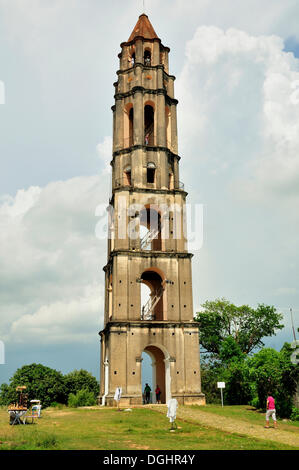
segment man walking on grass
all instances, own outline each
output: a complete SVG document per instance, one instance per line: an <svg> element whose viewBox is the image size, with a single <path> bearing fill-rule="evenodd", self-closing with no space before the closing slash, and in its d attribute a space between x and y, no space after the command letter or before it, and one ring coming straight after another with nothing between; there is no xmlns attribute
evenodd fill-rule
<svg viewBox="0 0 299 470"><path fill-rule="evenodd" d="M271 415L272 417L272 418L274 422L274 426L275 430L277 427L276 414L275 405L275 401L273 397L269 395L267 398L266 423L266 424L265 428L269 429L269 419Z"/></svg>

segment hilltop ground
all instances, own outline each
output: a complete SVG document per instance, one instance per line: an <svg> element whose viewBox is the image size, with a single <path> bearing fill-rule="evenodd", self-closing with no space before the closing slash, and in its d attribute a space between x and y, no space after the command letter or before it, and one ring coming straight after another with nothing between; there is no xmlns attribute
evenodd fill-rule
<svg viewBox="0 0 299 470"><path fill-rule="evenodd" d="M152 450L268 450L299 449L299 423L279 420L277 430L264 428L264 414L260 413L249 406L229 406L225 407L210 405L204 407L190 406L179 406L177 420L178 429L171 433L169 421L166 417L166 405L147 405L147 406L131 408L131 411L119 411L115 408L106 408L94 407L74 409L65 407L61 409L49 408L43 411L41 419L35 424L10 426L7 411L3 407L0 411L0 450L19 449L63 449L70 450L74 449L99 450L132 450L137 449Z"/></svg>

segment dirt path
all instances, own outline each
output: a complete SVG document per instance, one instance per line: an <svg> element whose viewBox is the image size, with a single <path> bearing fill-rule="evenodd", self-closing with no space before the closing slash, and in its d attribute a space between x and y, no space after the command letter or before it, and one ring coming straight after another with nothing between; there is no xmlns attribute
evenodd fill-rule
<svg viewBox="0 0 299 470"><path fill-rule="evenodd" d="M225 417L202 411L195 409L191 409L187 407L178 407L177 419L182 419L191 423L205 425L216 429L225 431L230 433L234 433L253 437L259 439L278 442L292 446L299 449L299 433L297 435L293 432L278 429L274 430L273 428L267 429L258 425L244 422L233 418ZM155 411L166 414L166 406L149 406Z"/></svg>

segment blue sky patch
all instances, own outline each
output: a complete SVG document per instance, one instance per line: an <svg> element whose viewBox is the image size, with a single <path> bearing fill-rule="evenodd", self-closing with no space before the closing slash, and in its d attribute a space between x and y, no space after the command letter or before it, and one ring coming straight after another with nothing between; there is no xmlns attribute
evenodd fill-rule
<svg viewBox="0 0 299 470"><path fill-rule="evenodd" d="M298 58L299 58L299 43L298 39L294 36L289 36L285 41L285 46L284 50L287 52L293 52L294 56Z"/></svg>

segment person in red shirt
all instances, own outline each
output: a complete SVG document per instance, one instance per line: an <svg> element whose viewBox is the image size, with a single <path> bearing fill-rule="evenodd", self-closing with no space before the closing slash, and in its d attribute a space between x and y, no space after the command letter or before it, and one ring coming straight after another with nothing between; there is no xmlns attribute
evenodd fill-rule
<svg viewBox="0 0 299 470"><path fill-rule="evenodd" d="M274 426L275 430L277 428L276 413L275 406L275 402L274 398L270 395L267 398L267 404L266 409L267 407L266 416L266 424L265 428L269 428L269 419L271 415L274 422Z"/></svg>
<svg viewBox="0 0 299 470"><path fill-rule="evenodd" d="M160 398L161 394L161 390L157 384L155 391L156 395L156 403L161 403L161 399Z"/></svg>

